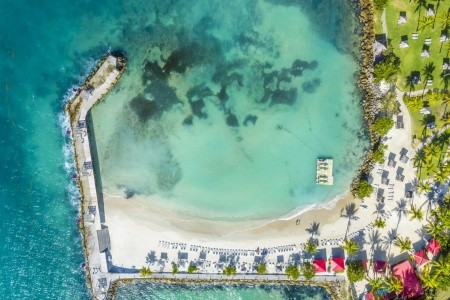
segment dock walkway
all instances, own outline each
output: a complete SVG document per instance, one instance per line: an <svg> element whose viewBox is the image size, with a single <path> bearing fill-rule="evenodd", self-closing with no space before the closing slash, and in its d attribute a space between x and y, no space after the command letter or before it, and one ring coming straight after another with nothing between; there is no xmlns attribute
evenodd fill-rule
<svg viewBox="0 0 450 300"><path fill-rule="evenodd" d="M123 58L109 55L99 64L99 66L87 80L81 89L79 89L66 106L66 112L70 118L70 122L73 144L75 152L75 160L78 173L77 179L82 198L81 205L81 214L80 227L82 231L85 254L87 262L86 267L88 285L95 299L105 299L108 283L109 282L105 282L105 275L108 271L107 252L100 252L99 247L99 239L97 235L104 232L100 219L100 212L98 202L98 198L94 172L88 131L87 126L86 118L89 111L111 88L117 81L124 69L124 63Z"/></svg>

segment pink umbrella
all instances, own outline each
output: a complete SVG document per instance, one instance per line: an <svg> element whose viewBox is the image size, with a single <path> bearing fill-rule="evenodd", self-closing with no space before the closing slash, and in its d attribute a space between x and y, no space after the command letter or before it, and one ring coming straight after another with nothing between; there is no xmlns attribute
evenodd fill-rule
<svg viewBox="0 0 450 300"><path fill-rule="evenodd" d="M315 260L314 259L313 264L315 268L317 273L326 272L326 261L324 260Z"/></svg>
<svg viewBox="0 0 450 300"><path fill-rule="evenodd" d="M433 254L434 257L438 252L439 252L441 248L439 244L436 239L433 239L427 244L426 248L429 252Z"/></svg>
<svg viewBox="0 0 450 300"><path fill-rule="evenodd" d="M428 257L427 257L425 249L422 249L414 254L414 259L418 265L421 265L426 262L429 261Z"/></svg>
<svg viewBox="0 0 450 300"><path fill-rule="evenodd" d="M333 271L335 272L342 271L345 269L345 265L344 258L340 257L336 257L338 258L332 258L331 262L332 270Z"/></svg>
<svg viewBox="0 0 450 300"><path fill-rule="evenodd" d="M387 263L384 261L374 261L373 263L374 271L378 273L383 273L385 272Z"/></svg>

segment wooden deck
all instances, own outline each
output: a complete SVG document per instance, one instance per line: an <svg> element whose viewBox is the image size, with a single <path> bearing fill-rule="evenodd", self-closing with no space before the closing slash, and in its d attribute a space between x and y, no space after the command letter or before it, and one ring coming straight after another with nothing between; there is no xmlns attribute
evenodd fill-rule
<svg viewBox="0 0 450 300"><path fill-rule="evenodd" d="M333 172L333 160L331 159L319 159L321 158L317 159L316 172L316 183L322 185L333 185L334 181Z"/></svg>

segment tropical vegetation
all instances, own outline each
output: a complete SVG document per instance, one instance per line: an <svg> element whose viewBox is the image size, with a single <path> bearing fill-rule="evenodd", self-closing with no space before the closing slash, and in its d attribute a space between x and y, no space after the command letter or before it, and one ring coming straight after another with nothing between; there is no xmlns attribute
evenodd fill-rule
<svg viewBox="0 0 450 300"><path fill-rule="evenodd" d="M316 270L314 266L314 265L309 262L306 262L300 266L300 272L307 281L309 281L315 276Z"/></svg>
<svg viewBox="0 0 450 300"><path fill-rule="evenodd" d="M345 240L343 245L339 246L347 253L347 256L352 256L358 252L359 251L359 247L357 243L355 241L351 240Z"/></svg>
<svg viewBox="0 0 450 300"><path fill-rule="evenodd" d="M379 135L381 136L385 136L393 126L394 124L394 122L392 118L388 117L380 117L376 119L373 126L373 130Z"/></svg>
<svg viewBox="0 0 450 300"><path fill-rule="evenodd" d="M139 271L139 274L143 277L147 277L152 275L154 273L147 267L143 266Z"/></svg>
<svg viewBox="0 0 450 300"><path fill-rule="evenodd" d="M190 264L192 265L189 265L188 269L188 273L193 273L197 271L198 270L197 266Z"/></svg>
<svg viewBox="0 0 450 300"><path fill-rule="evenodd" d="M286 267L285 272L288 278L293 278L291 279L296 280L298 279L300 275L299 268L295 265L288 265L290 266Z"/></svg>
<svg viewBox="0 0 450 300"><path fill-rule="evenodd" d="M365 275L366 271L361 261L349 261L347 265L347 276L348 280L352 283L363 280Z"/></svg>
<svg viewBox="0 0 450 300"><path fill-rule="evenodd" d="M364 179L360 180L357 195L359 199L362 199L371 195L373 191L373 187L369 184L367 180Z"/></svg>
<svg viewBox="0 0 450 300"><path fill-rule="evenodd" d="M264 263L260 263L257 267L257 272L259 275L263 275L267 273L267 271L266 264Z"/></svg>
<svg viewBox="0 0 450 300"><path fill-rule="evenodd" d="M179 269L178 270L178 265L176 263L172 262L172 274L174 274L178 273Z"/></svg>
<svg viewBox="0 0 450 300"><path fill-rule="evenodd" d="M317 246L313 239L311 238L310 238L305 245L305 251L311 254L313 254L317 252Z"/></svg>
<svg viewBox="0 0 450 300"><path fill-rule="evenodd" d="M374 152L373 153L373 159L375 162L379 164L383 164L385 162L385 158L384 153L385 155L385 150L387 149L387 145L380 143L376 148Z"/></svg>
<svg viewBox="0 0 450 300"><path fill-rule="evenodd" d="M229 276L236 275L237 271L236 272L236 267L231 265L229 265L224 268L223 273L225 276Z"/></svg>

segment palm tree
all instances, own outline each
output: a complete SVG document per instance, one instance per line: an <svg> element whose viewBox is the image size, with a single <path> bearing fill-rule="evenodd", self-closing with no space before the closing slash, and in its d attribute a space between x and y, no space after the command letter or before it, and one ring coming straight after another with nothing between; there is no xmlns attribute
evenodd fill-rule
<svg viewBox="0 0 450 300"><path fill-rule="evenodd" d="M433 269L437 275L448 276L450 276L450 260L448 255L442 255L438 260L430 262L433 267Z"/></svg>
<svg viewBox="0 0 450 300"><path fill-rule="evenodd" d="M440 183L444 183L447 178L448 178L448 174L444 169L440 169L436 175L435 176L436 180L440 182Z"/></svg>
<svg viewBox="0 0 450 300"><path fill-rule="evenodd" d="M427 3L426 0L412 0L412 3L415 5L417 5L415 11L416 13L417 11L419 12L418 19L420 19L421 11L421 7L426 8ZM418 30L419 22L418 25L416 29L417 30Z"/></svg>
<svg viewBox="0 0 450 300"><path fill-rule="evenodd" d="M386 277L385 280L386 285L389 292L393 292L396 294L400 293L403 289L404 287L402 282L400 278L396 277L393 275Z"/></svg>
<svg viewBox="0 0 450 300"><path fill-rule="evenodd" d="M358 218L356 215L356 214L358 210L356 207L355 203L349 203L351 204L347 204L344 209L341 210L341 217L343 217L348 218L348 222L346 232L345 237L346 239L350 226L352 220L357 220ZM343 212L345 208L345 213L343 213Z"/></svg>
<svg viewBox="0 0 450 300"><path fill-rule="evenodd" d="M433 72L434 72L436 68L433 62L429 62L429 63L425 65L423 71L426 79L433 79Z"/></svg>
<svg viewBox="0 0 450 300"><path fill-rule="evenodd" d="M437 20L440 22L442 30L446 30L450 25L450 9L448 9L447 12L442 13L441 15L437 16Z"/></svg>
<svg viewBox="0 0 450 300"><path fill-rule="evenodd" d="M379 291L385 288L385 286L384 282L383 282L381 277L374 278L372 279L368 277L366 279L368 283L371 287L371 291L374 295L375 294Z"/></svg>
<svg viewBox="0 0 450 300"><path fill-rule="evenodd" d="M419 191L419 193L423 194L427 194L431 192L431 186L430 184L423 181L420 181L418 185L417 186L417 187Z"/></svg>
<svg viewBox="0 0 450 300"><path fill-rule="evenodd" d="M419 20L417 29L420 33L421 32L428 28L432 28L434 24L434 18L430 16L425 16L420 19Z"/></svg>
<svg viewBox="0 0 450 300"><path fill-rule="evenodd" d="M416 219L420 221L423 219L423 214L422 210L418 207L412 204L411 204L409 212L410 216L410 221Z"/></svg>
<svg viewBox="0 0 450 300"><path fill-rule="evenodd" d="M426 158L426 157L425 153L423 149L421 149L417 151L416 156L415 154L413 161L414 159L414 166L418 168L419 172L419 175L422 166Z"/></svg>
<svg viewBox="0 0 450 300"><path fill-rule="evenodd" d="M377 218L374 223L374 226L381 229L384 228L385 228L386 224L385 220L384 220L381 218Z"/></svg>
<svg viewBox="0 0 450 300"><path fill-rule="evenodd" d="M344 245L339 246L347 253L347 256L352 256L358 252L359 251L359 247L356 242L355 242L352 240L344 240Z"/></svg>
<svg viewBox="0 0 450 300"><path fill-rule="evenodd" d="M317 252L317 246L313 239L314 238L310 238L306 244L305 247L305 251L311 254L313 254Z"/></svg>
<svg viewBox="0 0 450 300"><path fill-rule="evenodd" d="M412 90L415 90L416 80L415 82L414 76L410 75L409 74L406 78L405 85L406 88L409 87L409 92L411 93ZM413 97L409 100L412 100L417 97Z"/></svg>
<svg viewBox="0 0 450 300"><path fill-rule="evenodd" d="M422 283L423 288L427 289L436 289L438 286L437 275L436 273L432 275L431 272L431 267L430 269L431 264L428 264L427 266L426 264L423 270L419 275L419 277Z"/></svg>
<svg viewBox="0 0 450 300"><path fill-rule="evenodd" d="M400 251L400 252L404 252L407 251L407 252L411 251L412 247L412 245L411 241L408 237L404 238L400 237L397 237L394 243L394 245L398 247Z"/></svg>
<svg viewBox="0 0 450 300"><path fill-rule="evenodd" d="M399 200L401 201L397 201L397 205L394 209L397 213L398 218L397 229L399 225L399 224L403 215L404 216L406 217L408 213L407 206L407 202L403 199Z"/></svg>
<svg viewBox="0 0 450 300"><path fill-rule="evenodd" d="M436 237L440 235L443 231L444 229L442 225L439 222L435 221L428 221L428 222L424 227L425 229L431 236Z"/></svg>

